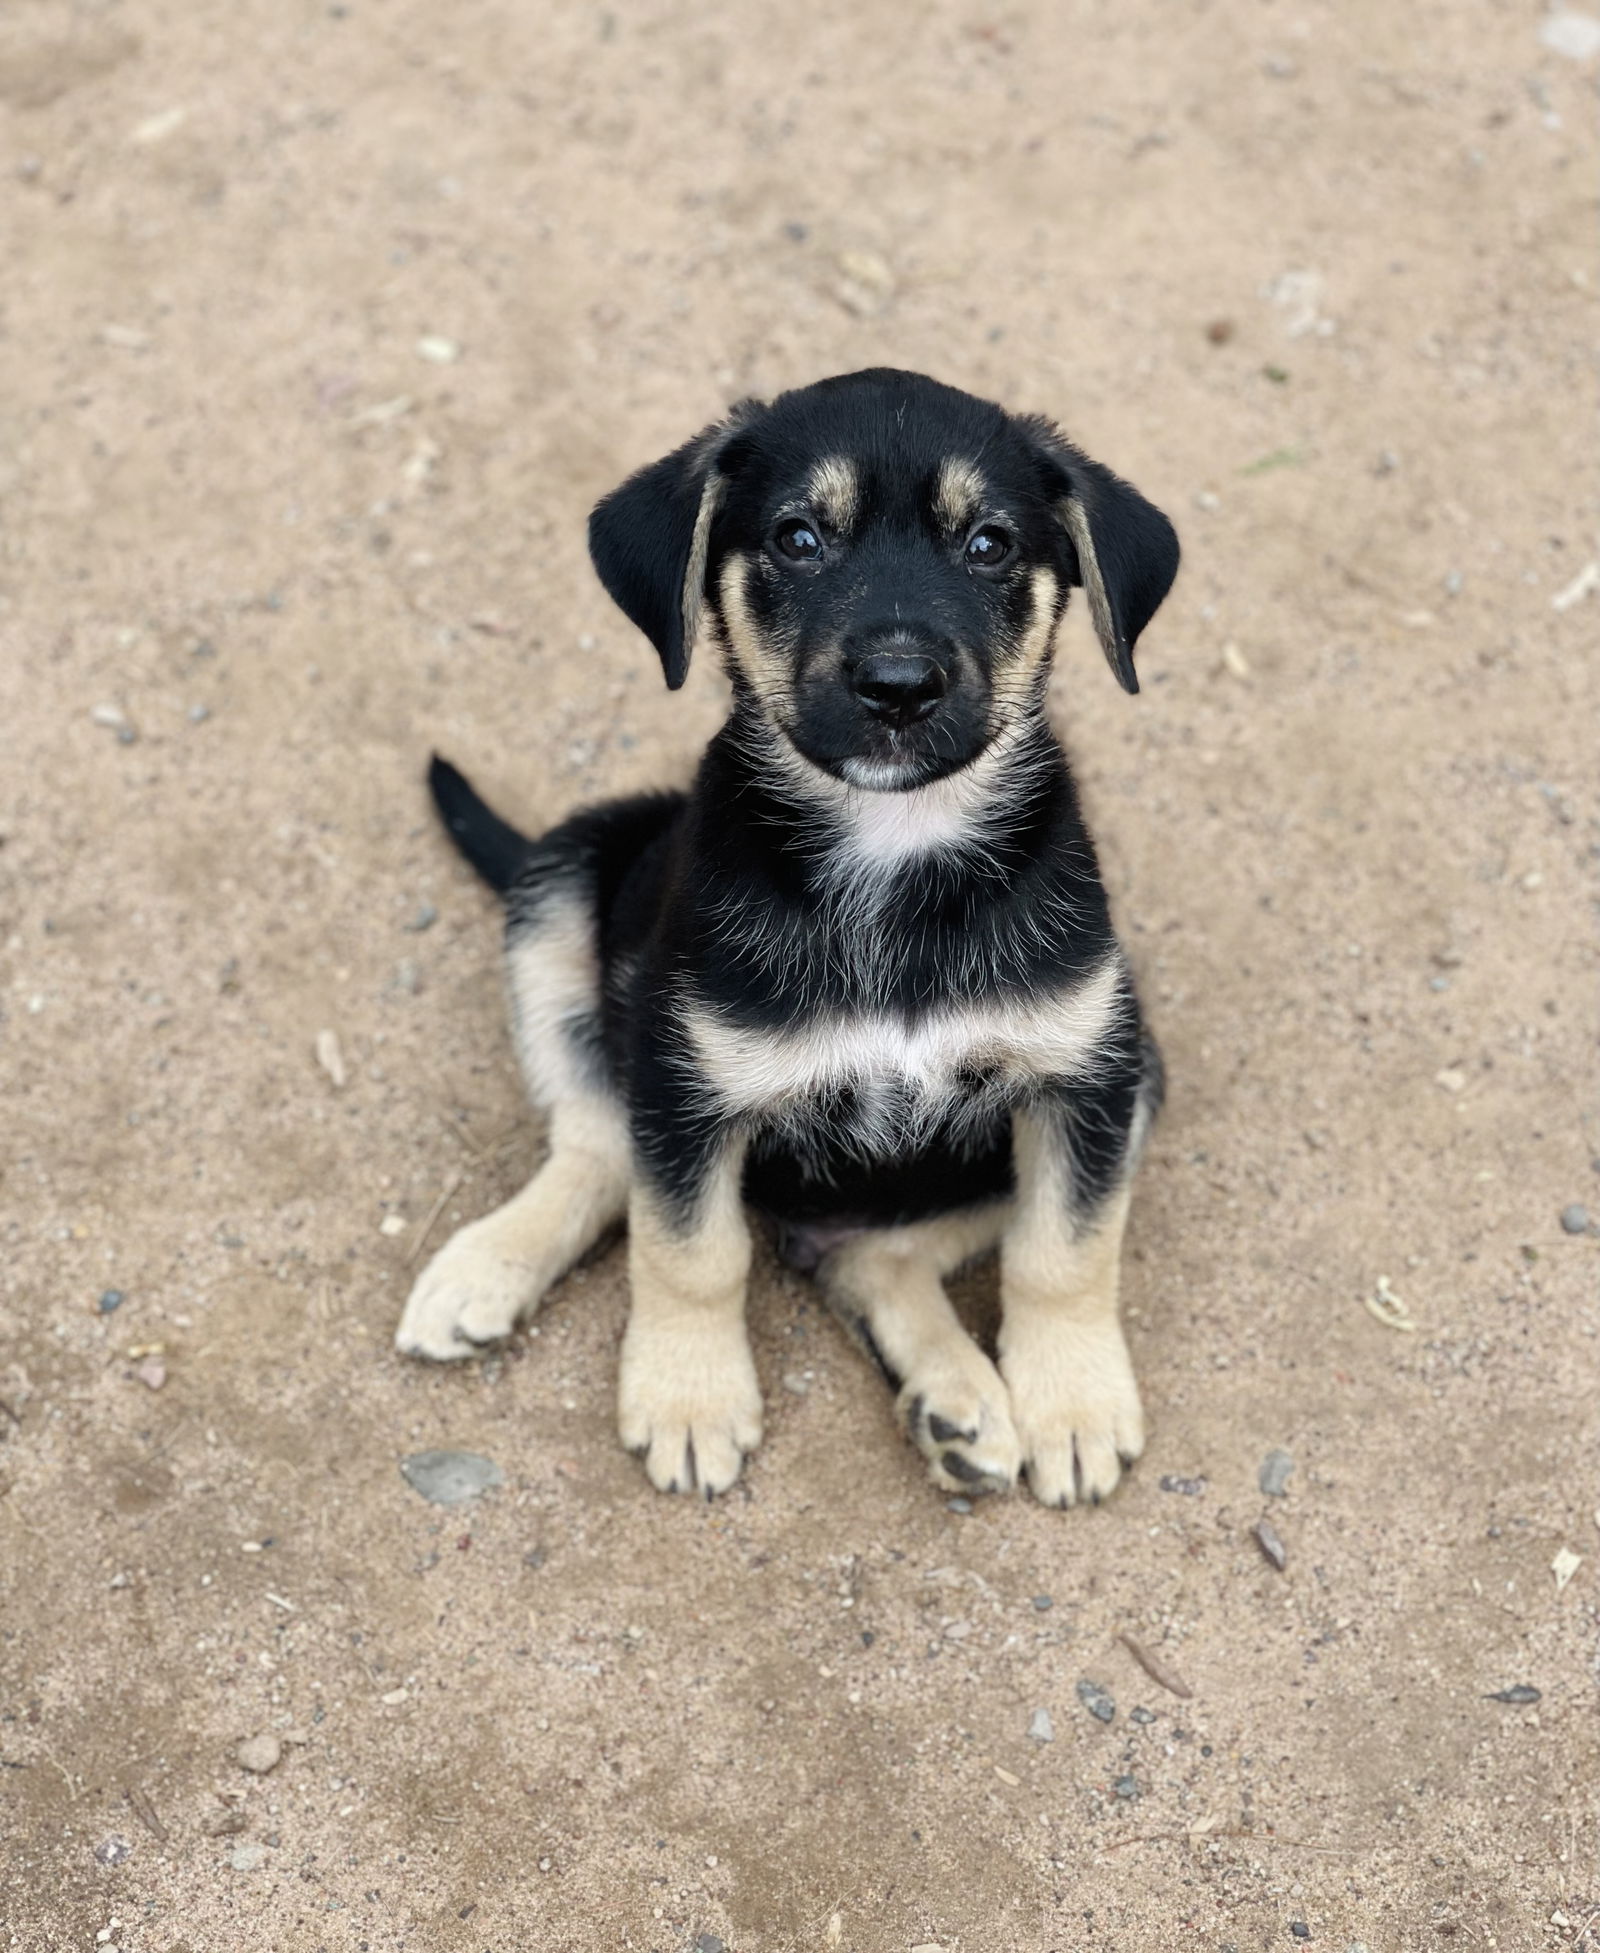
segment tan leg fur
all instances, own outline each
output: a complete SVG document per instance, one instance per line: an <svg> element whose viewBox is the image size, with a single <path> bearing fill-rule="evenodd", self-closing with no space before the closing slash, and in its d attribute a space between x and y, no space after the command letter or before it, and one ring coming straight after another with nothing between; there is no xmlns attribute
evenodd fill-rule
<svg viewBox="0 0 1600 1953"><path fill-rule="evenodd" d="M658 1489L713 1494L727 1490L739 1477L743 1456L761 1442L762 1403L743 1319L752 1247L741 1197L742 1146L731 1145L717 1164L687 1225L664 1212L645 1179L635 1182L629 1209L631 1309L621 1353L618 1426L624 1446L642 1455L648 1477Z"/></svg>
<svg viewBox="0 0 1600 1953"><path fill-rule="evenodd" d="M1044 1503L1063 1507L1107 1496L1144 1445L1144 1415L1118 1313L1120 1249L1129 1205L1128 1188L1120 1188L1090 1218L1074 1220L1067 1158L1060 1142L1036 1114L1019 1114L1014 1124L1018 1191L1014 1216L1002 1244L1000 1370L1007 1383L1030 1489Z"/></svg>

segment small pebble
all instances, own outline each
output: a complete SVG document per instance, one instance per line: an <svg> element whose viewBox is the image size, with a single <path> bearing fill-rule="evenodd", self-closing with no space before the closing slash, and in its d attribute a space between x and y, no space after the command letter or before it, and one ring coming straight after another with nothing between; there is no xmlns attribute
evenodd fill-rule
<svg viewBox="0 0 1600 1953"><path fill-rule="evenodd" d="M1161 1477L1159 1487L1161 1491L1188 1497L1202 1496L1207 1488L1208 1481L1204 1476L1186 1477L1168 1474Z"/></svg>
<svg viewBox="0 0 1600 1953"><path fill-rule="evenodd" d="M133 1854L133 1847L127 1840L119 1836L113 1835L107 1837L94 1847L94 1858L100 1865L115 1867L124 1864Z"/></svg>
<svg viewBox="0 0 1600 1953"><path fill-rule="evenodd" d="M268 1732L262 1732L241 1742L234 1751L234 1758L241 1768L253 1774L265 1774L270 1772L281 1762L282 1746L278 1737Z"/></svg>
<svg viewBox="0 0 1600 1953"><path fill-rule="evenodd" d="M317 1033L314 1044L314 1052L317 1063L326 1074L336 1090L344 1087L347 1077L346 1069L338 1036L332 1029L324 1029Z"/></svg>
<svg viewBox="0 0 1600 1953"><path fill-rule="evenodd" d="M400 1471L409 1486L429 1502L448 1507L465 1503L504 1483L503 1472L484 1456L463 1451L431 1450L407 1456L400 1461Z"/></svg>
<svg viewBox="0 0 1600 1953"><path fill-rule="evenodd" d="M1259 1489L1265 1495L1272 1497L1285 1497L1288 1480L1294 1470L1294 1462L1290 1453L1280 1448L1274 1448L1266 1455L1259 1469L1258 1478Z"/></svg>
<svg viewBox="0 0 1600 1953"><path fill-rule="evenodd" d="M784 1389L794 1395L804 1397L810 1392L811 1384L807 1375L790 1370L782 1375L781 1382Z"/></svg>
<svg viewBox="0 0 1600 1953"><path fill-rule="evenodd" d="M1041 1744L1048 1744L1054 1740L1054 1732L1052 1719L1046 1707L1039 1707L1033 1711L1028 1727L1027 1734L1030 1739Z"/></svg>
<svg viewBox="0 0 1600 1953"><path fill-rule="evenodd" d="M97 1305L99 1314L106 1315L112 1313L121 1306L125 1298L124 1293L116 1288L108 1288L100 1294Z"/></svg>
<svg viewBox="0 0 1600 1953"><path fill-rule="evenodd" d="M195 724L201 724L208 720L212 714L209 707L203 703L197 703L188 707L186 716L189 722Z"/></svg>
<svg viewBox="0 0 1600 1953"><path fill-rule="evenodd" d="M228 1863L233 1870L247 1873L261 1869L267 1858L266 1848L260 1843L248 1842L234 1847L228 1855Z"/></svg>
<svg viewBox="0 0 1600 1953"><path fill-rule="evenodd" d="M379 1233L387 1237L394 1237L404 1233L408 1224L403 1216L392 1213L383 1217L379 1224Z"/></svg>
<svg viewBox="0 0 1600 1953"><path fill-rule="evenodd" d="M972 1502L965 1498L957 1496L946 1500L948 1510L960 1516L970 1515L974 1509Z"/></svg>
<svg viewBox="0 0 1600 1953"><path fill-rule="evenodd" d="M696 1953L726 1953L725 1942L719 1937L713 1934L706 1933L700 1935L695 1942Z"/></svg>
<svg viewBox="0 0 1600 1953"><path fill-rule="evenodd" d="M119 731L128 725L125 714L114 703L104 702L91 707L90 716L93 723L102 728L114 731Z"/></svg>
<svg viewBox="0 0 1600 1953"><path fill-rule="evenodd" d="M1126 1801L1134 1801L1138 1799L1140 1792L1135 1778L1129 1774L1114 1779L1113 1790L1115 1796Z"/></svg>
<svg viewBox="0 0 1600 1953"><path fill-rule="evenodd" d="M1156 1714L1141 1706L1136 1706L1130 1713L1130 1720L1141 1726L1147 1726L1154 1723L1157 1719Z"/></svg>
<svg viewBox="0 0 1600 1953"><path fill-rule="evenodd" d="M1296 1940L1303 1941L1309 1940L1311 1936L1309 1925L1305 1922L1297 1920L1290 1922L1290 1933Z"/></svg>
<svg viewBox="0 0 1600 1953"><path fill-rule="evenodd" d="M1563 1231L1571 1235L1582 1235L1588 1230L1590 1218L1586 1207L1580 1203L1571 1203L1561 1210L1560 1223Z"/></svg>
<svg viewBox="0 0 1600 1953"><path fill-rule="evenodd" d="M415 350L419 356L430 363L444 365L453 363L460 358L461 348L458 342L444 335L428 334L418 339Z"/></svg>
<svg viewBox="0 0 1600 1953"><path fill-rule="evenodd" d="M1562 10L1551 14L1540 24L1539 37L1544 47L1569 59L1584 63L1600 53L1600 20L1589 14Z"/></svg>
<svg viewBox="0 0 1600 1953"><path fill-rule="evenodd" d="M419 972L416 963L411 959L400 959L395 967L394 987L405 994L415 995L420 987Z"/></svg>
<svg viewBox="0 0 1600 1953"><path fill-rule="evenodd" d="M152 1355L139 1362L133 1374L149 1389L155 1391L163 1387L167 1379L167 1372L165 1364L161 1357Z"/></svg>
<svg viewBox="0 0 1600 1953"><path fill-rule="evenodd" d="M1041 1594L1033 1596L1032 1603L1035 1610L1042 1613L1050 1611L1053 1605L1053 1598L1047 1594Z"/></svg>
<svg viewBox="0 0 1600 1953"><path fill-rule="evenodd" d="M438 918L439 912L436 906L427 902L420 904L412 919L404 925L408 933L421 933L432 927Z"/></svg>
<svg viewBox="0 0 1600 1953"><path fill-rule="evenodd" d="M1108 1689L1094 1680L1084 1679L1076 1684L1076 1693L1080 1701L1097 1720L1109 1724L1115 1716L1115 1699Z"/></svg>
<svg viewBox="0 0 1600 1953"><path fill-rule="evenodd" d="M1283 1541L1268 1521L1262 1519L1252 1530L1262 1554L1275 1569L1281 1572L1286 1569L1287 1555Z"/></svg>
<svg viewBox="0 0 1600 1953"><path fill-rule="evenodd" d="M1484 1699L1514 1706L1530 1706L1542 1701L1542 1691L1531 1684L1518 1684L1488 1695Z"/></svg>

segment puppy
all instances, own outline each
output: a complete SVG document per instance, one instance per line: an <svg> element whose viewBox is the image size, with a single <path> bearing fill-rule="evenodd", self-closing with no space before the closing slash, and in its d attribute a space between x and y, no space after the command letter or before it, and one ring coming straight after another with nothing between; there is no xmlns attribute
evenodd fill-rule
<svg viewBox="0 0 1600 1953"><path fill-rule="evenodd" d="M808 1269L895 1394L898 1417L940 1488L971 1494L1027 1486L1053 1507L1104 1498L1145 1443L1141 1403L1118 1315L1119 1258L1133 1172L1163 1091L1160 1058L1144 1024L1045 695L1057 625L1076 586L1123 688L1136 692L1133 648L1175 577L1179 545L1165 516L1054 430L916 374L872 369L745 405L599 502L589 523L592 561L611 597L653 643L675 690L703 632L723 647L733 706L689 789L599 805L530 842L494 815L453 768L435 759L431 789L457 847L507 904L507 965L516 1050L531 1099L549 1118L549 1157L522 1193L456 1234L419 1276L396 1336L402 1353L453 1360L503 1339L601 1233L627 1218L632 1301L620 1361L620 1434L658 1489L714 1495L730 1488L761 1435L762 1403L744 1322L752 1208L776 1220L787 1257ZM942 1286L954 1269L998 1245L1002 1312L996 1364L962 1329Z"/></svg>

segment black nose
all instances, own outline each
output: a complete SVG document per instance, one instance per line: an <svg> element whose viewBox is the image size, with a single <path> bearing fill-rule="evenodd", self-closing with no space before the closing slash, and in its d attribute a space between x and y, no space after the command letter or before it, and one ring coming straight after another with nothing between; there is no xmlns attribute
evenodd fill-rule
<svg viewBox="0 0 1600 1953"><path fill-rule="evenodd" d="M926 717L944 695L947 688L946 672L938 662L924 654L896 650L875 652L857 661L847 674L853 690L873 716L895 726L906 726Z"/></svg>

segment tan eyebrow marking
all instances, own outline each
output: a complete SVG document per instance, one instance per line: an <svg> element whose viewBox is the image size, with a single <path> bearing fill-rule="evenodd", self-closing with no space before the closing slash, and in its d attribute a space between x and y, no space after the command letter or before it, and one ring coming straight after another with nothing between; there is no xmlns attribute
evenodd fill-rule
<svg viewBox="0 0 1600 1953"><path fill-rule="evenodd" d="M974 462L954 456L945 460L941 465L934 492L934 510L948 530L953 532L965 529L982 508L988 487Z"/></svg>
<svg viewBox="0 0 1600 1953"><path fill-rule="evenodd" d="M836 531L847 532L853 525L859 506L859 479L856 465L845 457L824 457L813 465L807 484L807 496L825 522Z"/></svg>

